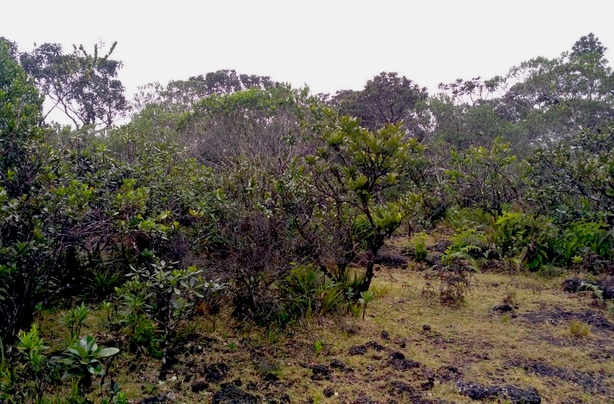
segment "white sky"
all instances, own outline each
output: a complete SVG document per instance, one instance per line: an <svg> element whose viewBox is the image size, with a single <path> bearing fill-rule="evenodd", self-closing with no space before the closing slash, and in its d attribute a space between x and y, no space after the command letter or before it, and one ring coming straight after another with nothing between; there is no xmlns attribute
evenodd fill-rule
<svg viewBox="0 0 614 404"><path fill-rule="evenodd" d="M221 69L234 69L241 73L267 75L278 81L290 82L295 86L309 85L313 92L334 92L340 89L361 89L367 80L382 71L395 71L435 93L439 82L450 82L457 78L488 77L506 73L512 66L536 56L554 57L567 50L583 35L593 32L605 46L614 49L614 0L529 0L500 1L496 0L347 1L343 0L229 0L173 1L109 0L96 2L89 0L22 0L7 2L0 7L0 35L17 42L21 50L30 50L34 43L60 42L69 53L73 43L85 45L87 50L100 40L110 43L119 41L113 57L125 62L120 77L131 95L139 85L154 81L166 82Z"/></svg>

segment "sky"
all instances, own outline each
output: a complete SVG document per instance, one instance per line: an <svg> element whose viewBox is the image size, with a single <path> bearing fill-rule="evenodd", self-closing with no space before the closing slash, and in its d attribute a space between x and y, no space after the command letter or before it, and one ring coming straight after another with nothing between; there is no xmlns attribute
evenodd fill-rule
<svg viewBox="0 0 614 404"><path fill-rule="evenodd" d="M130 98L139 85L157 81L163 83L222 69L234 69L240 73L266 75L277 81L288 82L297 87L307 84L314 93L333 93L341 89L361 89L368 80L383 71L397 72L436 93L438 83L480 76L484 78L506 74L511 67L537 56L555 57L567 50L582 36L592 32L609 48L614 48L613 0L556 1L546 0L487 1L477 0L379 0L375 1L317 0L205 0L197 1L177 0L161 2L134 0L109 0L96 2L89 0L22 0L9 2L1 6L0 35L17 42L21 51L31 50L34 44L49 42L62 43L68 53L74 44L82 44L89 50L97 42L118 43L112 57L125 63L120 75Z"/></svg>

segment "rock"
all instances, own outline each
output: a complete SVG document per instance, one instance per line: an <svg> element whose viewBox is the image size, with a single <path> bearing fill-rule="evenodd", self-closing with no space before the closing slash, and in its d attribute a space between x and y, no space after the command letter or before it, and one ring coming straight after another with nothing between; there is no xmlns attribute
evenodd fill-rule
<svg viewBox="0 0 614 404"><path fill-rule="evenodd" d="M193 382L191 386L191 391L197 393L205 390L209 388L209 384L205 378L201 378Z"/></svg>
<svg viewBox="0 0 614 404"><path fill-rule="evenodd" d="M387 340L389 340L390 337L388 332L384 330L381 333L381 335L382 339Z"/></svg>
<svg viewBox="0 0 614 404"><path fill-rule="evenodd" d="M393 393L398 394L407 393L414 394L414 389L410 386L403 382L399 381L394 381L390 383L391 391Z"/></svg>
<svg viewBox="0 0 614 404"><path fill-rule="evenodd" d="M603 299L610 300L614 300L614 276L610 276L605 278L599 282L598 286L603 292Z"/></svg>
<svg viewBox="0 0 614 404"><path fill-rule="evenodd" d="M365 355L367 350L366 346L362 345L358 345L350 348L349 353L349 354L353 356L360 355Z"/></svg>
<svg viewBox="0 0 614 404"><path fill-rule="evenodd" d="M214 394L212 401L212 404L257 404L259 401L257 397L251 394L246 392L239 388L233 385L229 384L223 384L221 390Z"/></svg>
<svg viewBox="0 0 614 404"><path fill-rule="evenodd" d="M326 379L330 378L330 370L327 366L321 365L315 365L311 368L313 373L312 379L315 380L319 380Z"/></svg>
<svg viewBox="0 0 614 404"><path fill-rule="evenodd" d="M385 347L374 341L369 341L371 342L367 342L365 345L367 348L372 349L378 352L385 350Z"/></svg>
<svg viewBox="0 0 614 404"><path fill-rule="evenodd" d="M495 311L501 313L513 312L515 309L514 307L508 304L504 304L500 305L493 307L493 311Z"/></svg>
<svg viewBox="0 0 614 404"><path fill-rule="evenodd" d="M333 389L329 387L327 388L325 388L323 392L324 396L328 398L332 397L335 393Z"/></svg>
<svg viewBox="0 0 614 404"><path fill-rule="evenodd" d="M533 388L523 389L510 385L501 387L493 386L488 387L473 383L464 383L460 382L457 384L459 393L465 395L474 400L485 400L498 398L502 398L514 404L541 404L541 399L536 389Z"/></svg>
<svg viewBox="0 0 614 404"><path fill-rule="evenodd" d="M391 356L390 362L390 366L397 370L405 371L411 369L418 368L420 367L420 363L411 360L405 359L405 355L400 352L394 352Z"/></svg>
<svg viewBox="0 0 614 404"><path fill-rule="evenodd" d="M204 378L209 381L217 383L223 380L226 376L230 369L226 364L222 363L211 364L206 366L204 372Z"/></svg>
<svg viewBox="0 0 614 404"><path fill-rule="evenodd" d="M473 400L484 400L488 399L495 398L500 394L501 389L497 387L487 387L472 383L458 383L457 387L460 394L467 396Z"/></svg>
<svg viewBox="0 0 614 404"><path fill-rule="evenodd" d="M331 361L330 366L331 368L336 369L342 370L342 371L346 369L346 365L344 363L337 359L333 359L335 360Z"/></svg>
<svg viewBox="0 0 614 404"><path fill-rule="evenodd" d="M280 378L276 375L272 373L267 373L263 378L264 381L271 382L278 381L279 379Z"/></svg>
<svg viewBox="0 0 614 404"><path fill-rule="evenodd" d="M578 292L583 282L583 281L578 278L570 278L572 279L568 279L563 282L562 287L565 292L574 293Z"/></svg>
<svg viewBox="0 0 614 404"><path fill-rule="evenodd" d="M463 374L457 367L453 366L443 366L437 369L436 373L438 377L441 382L445 382L453 380L458 380Z"/></svg>

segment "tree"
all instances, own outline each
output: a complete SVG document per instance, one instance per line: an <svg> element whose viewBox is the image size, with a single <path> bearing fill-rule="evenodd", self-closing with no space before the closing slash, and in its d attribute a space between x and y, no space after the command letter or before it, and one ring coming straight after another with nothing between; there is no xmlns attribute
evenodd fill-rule
<svg viewBox="0 0 614 404"><path fill-rule="evenodd" d="M400 226L407 213L406 205L412 185L412 175L421 165L424 148L416 139L405 140L405 135L400 123L387 125L375 132L361 126L356 118L344 116L326 126L320 136L325 145L318 149L318 155L306 158L313 168L316 188L330 200L338 214L337 220L351 225L352 249L356 245L365 252L366 270L363 279L354 291L357 295L368 290L374 274L374 269L377 256L386 239Z"/></svg>
<svg viewBox="0 0 614 404"><path fill-rule="evenodd" d="M526 138L534 146L544 145L585 130L592 131L614 118L614 75L604 56L605 48L592 33L581 38L572 46L572 52L563 52L560 57L553 59L540 57L532 59L510 70L506 80L510 88L503 98L507 104L514 104Z"/></svg>
<svg viewBox="0 0 614 404"><path fill-rule="evenodd" d="M366 83L363 90L359 91L345 90L339 91L333 98L334 103L338 105L342 114L356 117L361 119L361 125L370 130L375 131L387 124L396 124L403 121L406 129L410 135L416 137L420 140L424 139L427 133L426 128L429 123L428 116L425 116L425 102L428 96L426 88L422 88L405 77L399 77L397 73L390 73L382 72Z"/></svg>
<svg viewBox="0 0 614 404"><path fill-rule="evenodd" d="M116 119L127 111L128 105L124 94L125 88L117 76L122 66L121 61L109 59L117 43L115 41L105 56L98 54L104 44L94 46L93 54L88 53L83 46L75 47L72 54L63 54L62 45L49 43L42 44L29 53L23 53L20 57L21 64L27 73L34 77L36 85L41 93L51 100L53 105L42 117L43 122L54 109L60 109L73 123L77 129L83 126L102 124L109 128Z"/></svg>
<svg viewBox="0 0 614 404"><path fill-rule="evenodd" d="M41 139L42 133L38 125L42 103L42 99L23 70L16 62L10 48L4 41L0 41L0 310L3 319L0 323L0 336L5 342L14 340L18 331L29 327L44 273L41 269L45 264L47 248L46 242L42 236L41 220L43 213L38 195L41 165L37 155L37 141Z"/></svg>

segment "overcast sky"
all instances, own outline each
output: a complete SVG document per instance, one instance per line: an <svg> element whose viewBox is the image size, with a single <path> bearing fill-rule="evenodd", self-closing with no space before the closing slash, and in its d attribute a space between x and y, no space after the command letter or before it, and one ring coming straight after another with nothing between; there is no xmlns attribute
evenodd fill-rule
<svg viewBox="0 0 614 404"><path fill-rule="evenodd" d="M131 94L140 85L155 81L165 83L170 79L180 79L221 69L234 69L241 73L267 75L278 81L290 82L295 86L309 85L314 92L334 92L339 89L360 89L368 79L383 71L395 71L434 92L439 82L450 82L456 78L487 77L506 73L512 66L536 56L554 57L567 50L582 36L592 32L609 48L614 48L613 0L556 1L546 0L483 1L479 0L363 1L329 0L230 0L172 1L108 0L95 2L86 0L22 0L7 2L1 6L0 35L17 42L21 50L30 50L34 43L60 42L70 51L72 43L83 44L90 50L100 39L108 44L119 41L113 57L125 63L120 77Z"/></svg>

